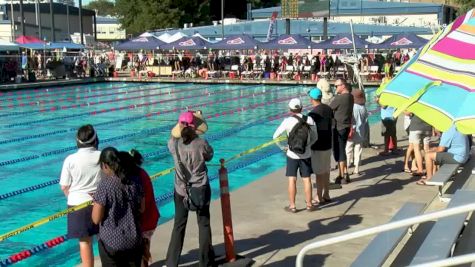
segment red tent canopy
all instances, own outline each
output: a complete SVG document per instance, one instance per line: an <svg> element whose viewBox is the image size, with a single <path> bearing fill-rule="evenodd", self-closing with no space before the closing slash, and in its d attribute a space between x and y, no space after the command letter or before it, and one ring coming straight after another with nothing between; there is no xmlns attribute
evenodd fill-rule
<svg viewBox="0 0 475 267"><path fill-rule="evenodd" d="M16 43L21 44L39 43L44 43L43 41L35 37L31 36L21 36L17 38L16 39Z"/></svg>

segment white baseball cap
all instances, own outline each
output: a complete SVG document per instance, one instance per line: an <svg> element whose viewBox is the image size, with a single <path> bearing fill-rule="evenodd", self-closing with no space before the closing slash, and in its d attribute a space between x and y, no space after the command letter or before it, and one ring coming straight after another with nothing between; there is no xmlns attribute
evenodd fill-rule
<svg viewBox="0 0 475 267"><path fill-rule="evenodd" d="M300 109L302 107L301 102L299 98L294 98L290 100L289 104L289 108L292 109Z"/></svg>

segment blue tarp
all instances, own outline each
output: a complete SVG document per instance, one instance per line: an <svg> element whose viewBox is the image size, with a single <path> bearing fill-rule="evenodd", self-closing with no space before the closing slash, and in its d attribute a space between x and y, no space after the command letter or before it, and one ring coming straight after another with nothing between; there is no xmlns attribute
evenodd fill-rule
<svg viewBox="0 0 475 267"><path fill-rule="evenodd" d="M205 49L209 48L210 43L203 39L199 37L184 37L174 42L160 46L160 49L169 49L188 50L194 50Z"/></svg>
<svg viewBox="0 0 475 267"><path fill-rule="evenodd" d="M383 42L379 44L373 44L368 48L377 49L383 49L414 48L419 48L425 45L425 44L429 41L425 39L420 37L415 34L411 33L406 33L402 34L398 34L391 37Z"/></svg>
<svg viewBox="0 0 475 267"><path fill-rule="evenodd" d="M129 50L127 51L136 50L157 50L161 48L161 46L165 45L166 43L160 40L155 37L137 37L137 38L127 41L124 42L120 44L115 47L116 50Z"/></svg>
<svg viewBox="0 0 475 267"><path fill-rule="evenodd" d="M312 42L308 39L298 34L290 35L289 35L283 34L285 35L281 35L277 38L264 43L264 41L258 48L267 49L306 49L311 48L314 43Z"/></svg>
<svg viewBox="0 0 475 267"><path fill-rule="evenodd" d="M217 41L219 42L212 44L210 44L210 48L216 49L229 50L241 50L256 49L261 46L260 45L261 43L250 36L248 35L243 34L241 35L226 36L224 40Z"/></svg>
<svg viewBox="0 0 475 267"><path fill-rule="evenodd" d="M36 50L42 50L44 49L49 50L60 49L64 49L73 50L71 49L77 50L84 49L84 46L79 44L63 42L51 42L53 43L48 43L42 44L44 43L38 43L20 44L19 46L23 48L26 48Z"/></svg>
<svg viewBox="0 0 475 267"><path fill-rule="evenodd" d="M315 45L313 45L313 48L322 49L353 49L353 42L351 34L340 34L328 40L324 41L320 43L315 43ZM355 35L354 38L355 45L357 49L359 49L368 48L371 44Z"/></svg>

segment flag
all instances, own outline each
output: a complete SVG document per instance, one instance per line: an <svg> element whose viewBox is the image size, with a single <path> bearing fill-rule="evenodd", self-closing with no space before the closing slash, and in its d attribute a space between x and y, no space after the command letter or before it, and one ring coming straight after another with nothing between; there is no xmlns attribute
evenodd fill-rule
<svg viewBox="0 0 475 267"><path fill-rule="evenodd" d="M269 41L271 38L273 32L274 26L276 22L276 17L277 19L278 12L273 12L273 14L272 14L269 26L266 40Z"/></svg>

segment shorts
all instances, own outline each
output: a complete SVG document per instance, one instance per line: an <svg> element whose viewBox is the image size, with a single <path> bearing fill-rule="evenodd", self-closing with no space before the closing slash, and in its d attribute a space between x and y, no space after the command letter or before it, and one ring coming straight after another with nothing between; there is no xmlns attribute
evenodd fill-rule
<svg viewBox="0 0 475 267"><path fill-rule="evenodd" d="M341 130L333 129L333 152L334 158L336 162L346 162L347 158L346 157L346 145L350 131L349 127Z"/></svg>
<svg viewBox="0 0 475 267"><path fill-rule="evenodd" d="M312 173L311 160L311 158L301 159L293 159L289 157L287 157L287 161L286 174L287 177L297 177L297 171L299 171L301 177L310 177Z"/></svg>
<svg viewBox="0 0 475 267"><path fill-rule="evenodd" d="M435 163L438 165L449 164L461 164L455 160L453 154L446 152L437 152L436 155Z"/></svg>
<svg viewBox="0 0 475 267"><path fill-rule="evenodd" d="M381 135L384 136L395 136L396 134L396 122L395 120L387 119L386 120L382 120L382 124Z"/></svg>
<svg viewBox="0 0 475 267"><path fill-rule="evenodd" d="M92 210L94 206L90 205L85 208L72 212L67 215L67 236L69 239L74 238L82 238L92 236L98 234L99 230L99 225L95 225L92 220ZM68 205L68 208L74 207Z"/></svg>
<svg viewBox="0 0 475 267"><path fill-rule="evenodd" d="M312 150L312 154L311 159L313 173L317 175L323 174L330 173L331 167L331 158L332 150L330 149L328 150L320 151L316 150Z"/></svg>
<svg viewBox="0 0 475 267"><path fill-rule="evenodd" d="M421 144L421 140L422 140L424 145L429 145L432 132L426 131L422 131L418 130L416 131L410 131L409 134L409 143L413 144L417 144L417 145Z"/></svg>

